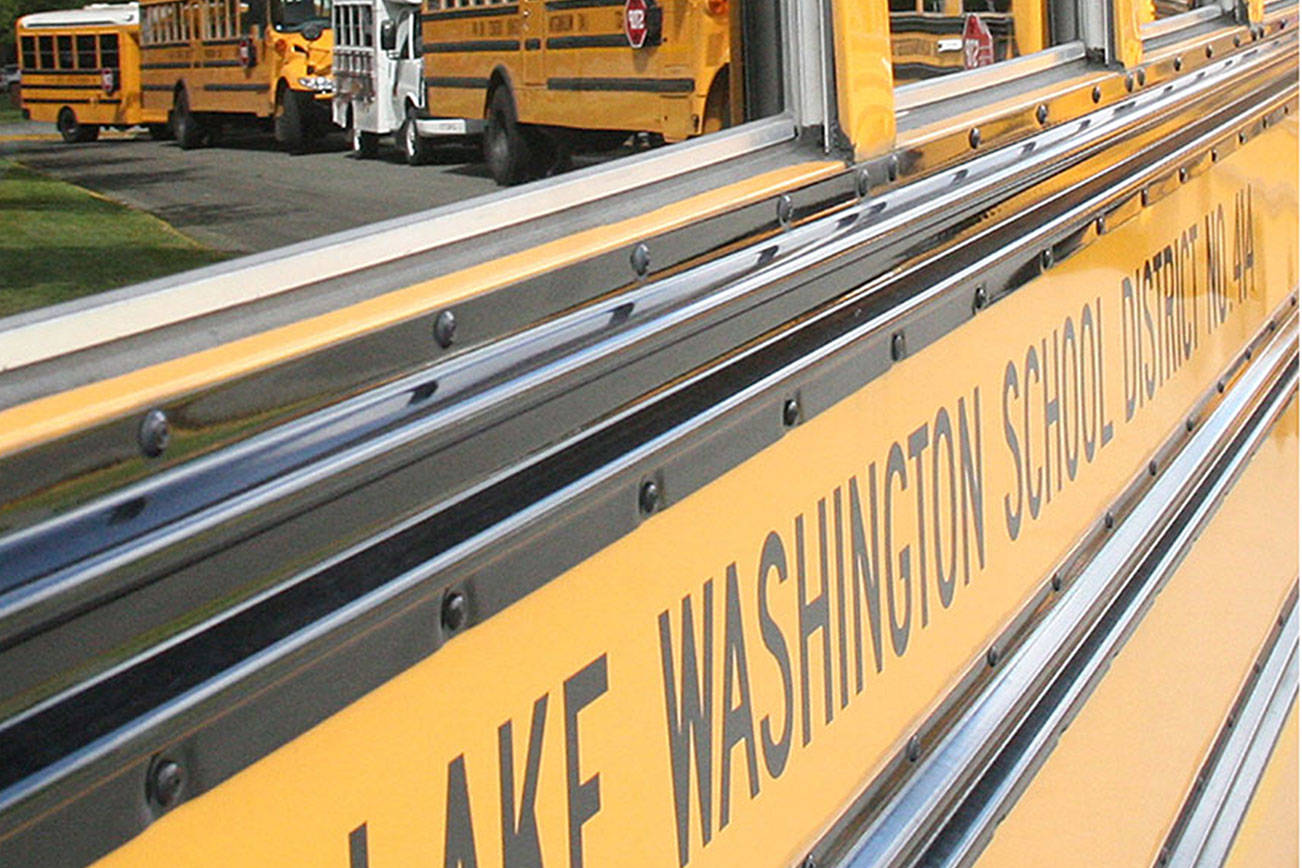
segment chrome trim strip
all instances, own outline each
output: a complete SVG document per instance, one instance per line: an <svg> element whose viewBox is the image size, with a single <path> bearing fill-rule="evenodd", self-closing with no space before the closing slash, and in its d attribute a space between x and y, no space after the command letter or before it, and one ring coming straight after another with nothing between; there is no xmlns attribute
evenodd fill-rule
<svg viewBox="0 0 1302 868"><path fill-rule="evenodd" d="M1235 729L1220 754L1194 811L1179 841L1171 850L1169 864L1173 868L1188 866L1221 866L1228 854L1298 692L1298 655L1299 615L1296 599L1282 630L1263 666L1259 679L1238 717Z"/></svg>
<svg viewBox="0 0 1302 868"><path fill-rule="evenodd" d="M1207 456L1215 454L1296 350L1297 319L1295 315L1186 445L1110 537L1040 625L1013 654L1006 665L918 766L917 770L868 827L840 868L906 864L940 828L955 805L955 793L965 793L1015 728L1009 722L1021 718L1043 687L1046 673L1055 671L1067 660L1120 589L1158 529L1167 523L1211 464ZM1057 734L1103 671L1112 653L1129 635L1165 576L1174 568L1216 503L1215 495L1203 499L1194 518L1179 531L1180 544L1171 546L1118 623L1110 626L1103 642L1053 712L1042 722L1031 745L1018 757L1016 770L1010 772L950 853L954 864L964 864L1015 793L1015 787L1053 745ZM1226 471L1216 485L1222 491L1234 474ZM1253 450L1245 447L1235 459L1241 463Z"/></svg>
<svg viewBox="0 0 1302 868"><path fill-rule="evenodd" d="M798 133L790 115L780 116L739 126L735 130L587 168L553 179L487 195L468 204L456 203L236 260L14 317L0 331L0 373L299 288L306 285L424 252L581 205L745 155L794 139Z"/></svg>
<svg viewBox="0 0 1302 868"><path fill-rule="evenodd" d="M1085 58L1085 44L1078 41L1064 44L993 65L900 86L894 90L896 115L919 106L972 93L995 85L1006 84L1011 81Z"/></svg>
<svg viewBox="0 0 1302 868"><path fill-rule="evenodd" d="M1205 6L1200 8L1173 16L1144 23L1140 27L1141 39L1145 41L1156 39L1220 18L1225 14L1219 6Z"/></svg>

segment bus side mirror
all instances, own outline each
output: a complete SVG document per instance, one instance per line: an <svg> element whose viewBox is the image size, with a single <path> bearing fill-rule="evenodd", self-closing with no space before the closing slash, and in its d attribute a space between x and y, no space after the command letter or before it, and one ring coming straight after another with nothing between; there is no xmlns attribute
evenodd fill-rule
<svg viewBox="0 0 1302 868"><path fill-rule="evenodd" d="M396 45L396 27L394 21L386 21L381 24L380 39L380 46L382 50L391 51L395 49Z"/></svg>

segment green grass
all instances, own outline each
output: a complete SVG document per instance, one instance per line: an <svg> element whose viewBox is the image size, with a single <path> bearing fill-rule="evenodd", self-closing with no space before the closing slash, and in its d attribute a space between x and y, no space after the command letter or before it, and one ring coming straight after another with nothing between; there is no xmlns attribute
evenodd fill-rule
<svg viewBox="0 0 1302 868"><path fill-rule="evenodd" d="M8 160L0 160L0 317L208 264L226 258L225 254L201 246L153 216L104 199L81 188L47 177Z"/></svg>
<svg viewBox="0 0 1302 868"><path fill-rule="evenodd" d="M9 103L7 94L0 94L0 123L10 123L19 122L23 120L20 109L14 107Z"/></svg>

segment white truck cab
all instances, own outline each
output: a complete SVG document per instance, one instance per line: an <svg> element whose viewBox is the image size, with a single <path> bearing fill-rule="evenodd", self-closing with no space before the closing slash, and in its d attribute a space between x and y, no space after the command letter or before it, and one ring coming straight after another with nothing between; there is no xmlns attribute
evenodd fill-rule
<svg viewBox="0 0 1302 868"><path fill-rule="evenodd" d="M353 152L361 158L377 154L381 136L390 135L412 165L428 160L431 146L436 138L473 136L482 132L482 121L432 117L426 104L420 31L422 3L418 0L336 0L333 7L333 24L335 32L333 120L348 131Z"/></svg>

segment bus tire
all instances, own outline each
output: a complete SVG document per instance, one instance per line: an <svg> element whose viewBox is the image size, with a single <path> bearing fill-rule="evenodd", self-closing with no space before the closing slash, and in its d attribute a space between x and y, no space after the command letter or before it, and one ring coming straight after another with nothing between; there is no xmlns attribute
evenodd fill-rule
<svg viewBox="0 0 1302 868"><path fill-rule="evenodd" d="M416 111L410 104L407 108L405 121L399 130L398 143L408 164L414 166L429 163L433 156L433 146L429 140L420 136L416 124Z"/></svg>
<svg viewBox="0 0 1302 868"><path fill-rule="evenodd" d="M518 123L514 102L509 89L499 85L491 94L486 114L483 142L485 161L491 175L498 184L504 186L516 184L526 180L533 162L529 141Z"/></svg>
<svg viewBox="0 0 1302 868"><path fill-rule="evenodd" d="M165 141L173 138L171 126L167 124L147 124L147 130L152 140L159 141Z"/></svg>
<svg viewBox="0 0 1302 868"><path fill-rule="evenodd" d="M305 152L308 140L308 106L303 105L305 96L310 100L310 95L291 90L287 88L282 88L277 103L274 128L276 141L290 154L301 154Z"/></svg>
<svg viewBox="0 0 1302 868"><path fill-rule="evenodd" d="M64 142L69 144L90 142L98 138L99 128L95 125L81 124L77 119L75 113L71 107L65 106L60 109L56 119L56 126Z"/></svg>
<svg viewBox="0 0 1302 868"><path fill-rule="evenodd" d="M188 102L188 96L184 88L178 88L175 94L171 122L173 135L181 149L188 150L197 148L204 144L205 136L205 131L201 122L190 110Z"/></svg>

